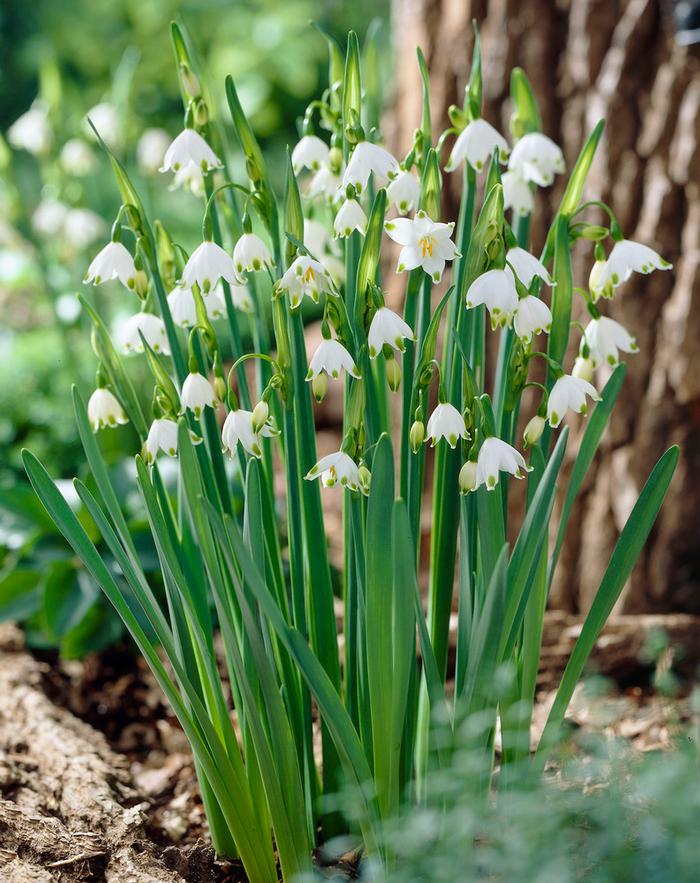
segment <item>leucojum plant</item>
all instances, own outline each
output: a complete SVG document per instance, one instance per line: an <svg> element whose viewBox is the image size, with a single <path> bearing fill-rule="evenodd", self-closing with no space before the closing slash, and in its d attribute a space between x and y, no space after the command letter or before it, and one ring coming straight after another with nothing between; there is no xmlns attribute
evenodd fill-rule
<svg viewBox="0 0 700 883"><path fill-rule="evenodd" d="M531 253L529 231L534 191L566 172L561 149L545 135L526 76L517 68L512 75L512 143L481 117L481 71L478 35L463 107L450 109L451 128L433 140L428 74L420 53L424 113L409 150L401 162L377 142L376 48L371 39L362 58L356 35L349 34L345 56L330 38L330 86L306 111L301 139L289 154L285 193L277 194L231 78L224 89L248 180L231 177L225 127L216 120L183 30L172 27L186 126L166 151L162 170L203 198L202 243L189 255L145 209L123 166L112 156L122 201L109 242L89 265L87 283L118 279L141 308L121 331L124 348L147 359L153 376L152 415L145 414L106 326L88 304L98 362L97 388L86 404L76 390L75 411L93 482L74 484L120 572L107 566L40 462L25 451L26 472L48 511L118 612L156 676L190 741L214 844L219 855L239 857L253 883L310 874L314 845L347 829L375 868L393 863L383 824L425 797L431 767L450 765L451 738L460 721L479 719L478 748L487 761L474 794L489 795L498 735L501 783L515 763L541 773L586 659L649 534L677 462L677 449L666 451L650 475L624 527L563 677L538 750L530 756L529 737L546 602L572 508L624 380L618 353L637 350L632 334L604 314L606 303L632 275L670 267L652 248L625 239L610 207L583 199L584 184L604 126L595 126L577 159L539 258ZM93 432L129 420L144 442L135 462L143 503L157 549L166 596L162 607L146 579ZM342 630L337 627L320 485L343 496ZM339 450L318 459L311 396L321 402L330 384L342 384L344 424ZM397 272L405 284L402 316L384 302L382 249L400 245ZM568 480L560 474L569 430L556 431L569 411L583 416L593 402ZM451 144L444 171L463 177L457 224L441 222L442 162ZM595 260L587 287L574 286L571 251L582 241L594 242ZM309 300L318 305L323 338L307 365L302 312ZM178 458L176 493L169 493L159 467L159 453ZM354 801L349 820L321 797L350 789ZM242 352L241 310L253 310L254 349ZM512 480L528 478L517 520L509 503ZM214 629L221 633L230 694L216 663ZM420 564L429 570L426 616L417 582ZM234 506L231 486L238 473L245 486L244 508ZM577 296L591 315L585 327L571 318ZM448 665L451 613L456 600L455 659ZM429 556L420 543L427 506L431 520ZM592 383L598 365L611 371L601 390ZM580 339L578 358L569 366L571 329ZM220 342L227 339L235 361L225 364ZM273 476L283 469L286 489L280 497ZM286 506L286 532L280 532L278 506ZM255 378L243 369L250 359L258 363ZM428 440L434 449L432 472L427 471ZM226 316L214 329L212 307Z"/></svg>

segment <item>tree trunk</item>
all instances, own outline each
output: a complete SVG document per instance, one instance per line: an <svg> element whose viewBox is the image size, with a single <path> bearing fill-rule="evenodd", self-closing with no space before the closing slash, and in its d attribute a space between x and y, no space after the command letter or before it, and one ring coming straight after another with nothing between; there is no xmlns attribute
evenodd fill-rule
<svg viewBox="0 0 700 883"><path fill-rule="evenodd" d="M461 103L471 61L473 17L479 23L482 41L485 117L507 134L510 111L508 96L510 70L518 64L527 72L540 105L545 133L563 146L569 170L587 134L601 116L607 125L589 180L587 195L610 203L628 237L649 244L675 264L672 272L632 277L605 311L631 329L640 346L639 354L627 357L628 371L612 422L573 513L553 595L554 603L571 612L588 609L620 529L657 457L673 442L681 445L681 460L663 510L619 606L626 612L677 610L700 613L699 490L692 482L700 470L700 207L698 168L700 131L700 70L696 51L676 45L665 5L655 0L395 0L393 13L397 60L397 93L389 118L388 135L397 151L407 149L420 116L420 85L414 47L422 47L430 68L433 120L436 132L447 127L447 106ZM537 252L561 196L565 175L551 189L540 190L531 246ZM575 280L585 286L592 259L592 247L582 243L575 251ZM456 218L457 192L445 207L445 216ZM459 187L454 175L449 187Z"/></svg>

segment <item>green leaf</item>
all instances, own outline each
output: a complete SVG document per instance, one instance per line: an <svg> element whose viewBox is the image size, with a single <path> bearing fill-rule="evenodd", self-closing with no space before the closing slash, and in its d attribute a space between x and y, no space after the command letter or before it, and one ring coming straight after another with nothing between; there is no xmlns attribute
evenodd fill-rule
<svg viewBox="0 0 700 883"><path fill-rule="evenodd" d="M357 270L356 297L356 308L364 310L365 304L364 297L368 286L375 278L378 268L384 229L387 197L385 189L380 189L374 198Z"/></svg>
<svg viewBox="0 0 700 883"><path fill-rule="evenodd" d="M33 570L14 570L0 577L0 621L13 620L20 622L27 619L40 610L42 597L41 584L41 573Z"/></svg>
<svg viewBox="0 0 700 883"><path fill-rule="evenodd" d="M511 123L511 127L514 137L518 138L529 133L542 132L542 118L531 85L524 71L518 67L514 67L511 73L510 84L510 93L514 111Z"/></svg>
<svg viewBox="0 0 700 883"><path fill-rule="evenodd" d="M348 33L348 39L343 82L343 127L359 125L361 115L362 93L361 80L359 43L357 35L353 30Z"/></svg>
<svg viewBox="0 0 700 883"><path fill-rule="evenodd" d="M99 588L89 580L84 572L77 570L73 563L68 561L58 561L51 566L44 582L43 602L45 619L49 629L54 637L62 637L75 628L94 605L99 596Z"/></svg>
<svg viewBox="0 0 700 883"><path fill-rule="evenodd" d="M559 210L559 214L568 220L577 209L583 193L583 189L605 125L604 121L600 120L591 132L578 157L566 187Z"/></svg>
<svg viewBox="0 0 700 883"><path fill-rule="evenodd" d="M548 356L557 363L562 363L566 351L570 333L573 289L573 276L567 219L562 216L557 222L555 235L554 268L553 274L556 284L552 289L552 301L551 305L552 323L548 344Z"/></svg>

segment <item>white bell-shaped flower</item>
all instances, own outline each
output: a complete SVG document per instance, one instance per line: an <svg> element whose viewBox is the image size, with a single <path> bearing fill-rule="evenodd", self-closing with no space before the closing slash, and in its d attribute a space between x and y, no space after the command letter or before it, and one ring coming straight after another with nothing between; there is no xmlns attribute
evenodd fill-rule
<svg viewBox="0 0 700 883"><path fill-rule="evenodd" d="M533 335L537 335L543 332L549 333L552 321L552 316L549 307L539 298L529 294L527 297L520 299L513 319L513 326L517 337L524 341L529 342Z"/></svg>
<svg viewBox="0 0 700 883"><path fill-rule="evenodd" d="M344 238L350 236L355 229L364 235L367 227L367 218L361 206L357 200L353 199L347 199L342 205L336 215L334 222L334 228L336 237Z"/></svg>
<svg viewBox="0 0 700 883"><path fill-rule="evenodd" d="M174 190L180 189L189 190L195 197L203 197L205 193L204 177L201 168L194 163L190 162L178 170L175 174L169 189Z"/></svg>
<svg viewBox="0 0 700 883"><path fill-rule="evenodd" d="M271 267L274 263L268 247L260 237L252 233L243 233L236 243L233 254L233 263L238 273L259 271L266 267Z"/></svg>
<svg viewBox="0 0 700 883"><path fill-rule="evenodd" d="M495 437L490 437L485 439L478 453L477 461L475 489L483 485L490 491L494 490L498 483L500 472L506 472L512 475L517 479L522 479L525 472L532 471L532 467L528 466L519 451L505 442Z"/></svg>
<svg viewBox="0 0 700 883"><path fill-rule="evenodd" d="M509 146L505 138L491 125L484 119L478 118L468 124L458 137L454 145L445 170L451 172L460 167L465 161L478 172L484 170L497 148L500 161L504 163L509 152Z"/></svg>
<svg viewBox="0 0 700 883"><path fill-rule="evenodd" d="M492 329L500 326L504 327L510 325L519 303L514 277L510 267L503 269L491 269L476 278L467 291L466 300L467 309L473 308L481 304L485 305L490 314Z"/></svg>
<svg viewBox="0 0 700 883"><path fill-rule="evenodd" d="M127 319L122 325L118 336L125 353L142 353L144 349L141 334L147 343L155 352L170 355L170 350L164 324L161 318L152 314L141 312Z"/></svg>
<svg viewBox="0 0 700 883"><path fill-rule="evenodd" d="M80 177L84 176L93 171L96 165L96 158L93 149L83 140L79 138L72 138L67 141L61 150L60 159L62 167L68 174Z"/></svg>
<svg viewBox="0 0 700 883"><path fill-rule="evenodd" d="M370 357L375 358L385 344L393 348L402 352L405 350L404 339L416 340L409 325L398 315L387 307L381 307L375 314L371 323L368 335L368 344Z"/></svg>
<svg viewBox="0 0 700 883"><path fill-rule="evenodd" d="M189 373L183 384L180 397L183 408L193 411L198 419L205 407L215 408L217 403L217 397L212 385L208 378L199 373Z"/></svg>
<svg viewBox="0 0 700 883"><path fill-rule="evenodd" d="M594 365L590 356L585 356L579 355L575 360L572 372L572 376L585 380L588 382L592 382L594 375Z"/></svg>
<svg viewBox="0 0 700 883"><path fill-rule="evenodd" d="M13 148L25 150L35 155L43 155L49 151L53 140L52 133L45 107L40 103L36 103L13 123L7 131L7 140Z"/></svg>
<svg viewBox="0 0 700 883"><path fill-rule="evenodd" d="M65 238L77 251L81 251L103 234L105 226L103 219L95 212L86 208L73 208L68 211L65 217L63 225L63 234Z"/></svg>
<svg viewBox="0 0 700 883"><path fill-rule="evenodd" d="M599 271L593 283L595 287L594 295L607 293L610 297L612 289L616 288L631 277L632 273L649 274L655 269L669 270L673 265L660 256L657 252L646 245L629 240L624 239L615 243L611 252L603 267Z"/></svg>
<svg viewBox="0 0 700 883"><path fill-rule="evenodd" d="M121 242L110 241L98 254L89 266L84 282L86 284L91 282L96 285L118 278L127 288L133 288L136 281L136 269L132 255Z"/></svg>
<svg viewBox="0 0 700 883"><path fill-rule="evenodd" d="M111 428L128 423L128 418L119 402L112 392L105 388L97 388L91 395L87 405L87 412L88 420L94 432L107 427Z"/></svg>
<svg viewBox="0 0 700 883"><path fill-rule="evenodd" d="M551 286L555 284L546 268L539 259L534 256L524 249L519 247L514 247L509 249L506 255L506 261L510 265L516 276L524 286L525 288L529 289L533 279L538 278L547 285Z"/></svg>
<svg viewBox="0 0 700 883"><path fill-rule="evenodd" d="M176 457L178 449L178 426L176 422L170 419L160 418L154 420L151 425L144 448L144 458L147 463L152 463L161 451L171 457Z"/></svg>
<svg viewBox="0 0 700 883"><path fill-rule="evenodd" d="M416 175L409 171L401 169L398 173L396 177L388 184L387 193L389 204L395 208L399 213L404 215L414 210L418 204L420 196L420 183Z"/></svg>
<svg viewBox="0 0 700 883"><path fill-rule="evenodd" d="M111 148L117 148L122 142L122 127L119 113L116 107L110 102L101 102L90 109L86 115L83 128L85 132L91 139L96 140L92 128L89 124L88 119L95 128L104 142Z"/></svg>
<svg viewBox="0 0 700 883"><path fill-rule="evenodd" d="M360 487L359 468L352 458L342 450L323 457L311 468L305 477L306 481L320 477L324 486L331 487L338 484L352 491L358 491Z"/></svg>
<svg viewBox="0 0 700 883"><path fill-rule="evenodd" d="M323 223L311 218L304 218L304 244L311 254L319 258L323 257L334 248L334 241L327 228Z"/></svg>
<svg viewBox="0 0 700 883"><path fill-rule="evenodd" d="M254 311L254 305L250 291L247 285L243 284L230 284L231 295L234 307L242 312L251 313ZM220 292L220 288L218 285L212 292L210 296L218 295L226 308L223 296Z"/></svg>
<svg viewBox="0 0 700 883"><path fill-rule="evenodd" d="M419 211L414 219L398 218L385 222L385 229L390 238L402 246L397 265L397 272L410 271L420 266L435 282L439 282L447 260L452 260L459 255L455 245L451 238L455 223L441 223L431 220L424 211Z"/></svg>
<svg viewBox="0 0 700 883"><path fill-rule="evenodd" d="M215 286L219 279L223 279L231 284L241 283L241 279L236 272L233 260L223 248L211 241L204 241L194 251L184 267L180 284L190 288L197 284L202 292L206 294Z"/></svg>
<svg viewBox="0 0 700 883"><path fill-rule="evenodd" d="M160 171L165 172L171 171L176 172L192 163L203 172L222 167L221 161L203 138L194 129L186 128L174 139L166 151Z"/></svg>
<svg viewBox="0 0 700 883"><path fill-rule="evenodd" d="M300 139L293 149L291 158L293 170L297 174L304 168L313 171L317 171L323 166L328 166L330 151L328 145L316 135L306 135Z"/></svg>
<svg viewBox="0 0 700 883"><path fill-rule="evenodd" d="M137 163L142 173L149 175L154 174L159 171L164 162L165 155L172 141L167 131L161 128L149 128L144 131L137 144L136 151Z"/></svg>
<svg viewBox="0 0 700 883"><path fill-rule="evenodd" d="M431 439L433 448L442 437L447 441L450 447L454 449L459 438L467 438L467 430L463 416L457 408L448 402L441 402L436 406L427 423L427 437Z"/></svg>
<svg viewBox="0 0 700 883"><path fill-rule="evenodd" d="M242 409L237 409L229 412L224 423L222 431L222 441L224 451L233 457L236 451L239 442L247 453L259 459L262 455L260 436L270 437L280 434L270 420L266 421L256 433L253 427L253 412Z"/></svg>
<svg viewBox="0 0 700 883"><path fill-rule="evenodd" d="M613 366L619 362L619 351L627 353L634 353L638 351L638 346L634 337L618 322L607 317L601 316L588 324L581 342L581 354L587 344L594 368L605 363Z"/></svg>
<svg viewBox="0 0 700 883"><path fill-rule="evenodd" d="M309 199L320 198L329 203L333 203L338 198L341 185L341 176L337 174L328 166L324 165L314 174L310 181L306 194Z"/></svg>
<svg viewBox="0 0 700 883"><path fill-rule="evenodd" d="M510 156L508 164L509 170L517 173L522 180L534 183L540 186L549 186L553 182L555 174L562 174L566 169L563 154L559 146L546 135L536 132L524 135L514 146Z"/></svg>
<svg viewBox="0 0 700 883"><path fill-rule="evenodd" d="M351 184L358 193L364 190L372 173L377 183L381 184L395 177L399 171L399 164L395 157L383 147L366 141L361 141L355 146L342 179L342 183L344 188Z"/></svg>
<svg viewBox="0 0 700 883"><path fill-rule="evenodd" d="M327 270L320 262L305 255L296 258L277 284L278 290L288 294L292 308L296 308L301 302L304 296L310 297L314 302L318 303L320 292L331 293L330 277Z"/></svg>
<svg viewBox="0 0 700 883"><path fill-rule="evenodd" d="M306 380L310 381L323 372L334 379L338 379L343 369L354 378L359 379L360 375L351 354L338 340L323 339L315 351L310 361Z"/></svg>
<svg viewBox="0 0 700 883"><path fill-rule="evenodd" d="M185 328L194 326L197 322L195 298L191 289L183 286L176 286L167 296L168 303L174 323ZM203 301L208 318L214 320L221 318L226 312L226 306L221 286L220 284L211 289L207 295L203 295ZM232 295L235 286L231 286Z"/></svg>
<svg viewBox="0 0 700 883"><path fill-rule="evenodd" d="M594 402L599 400L598 392L591 383L581 378L570 375L563 375L556 380L549 395L547 407L547 418L550 424L554 428L558 427L566 412L570 409L584 416L587 412L586 396L590 397Z"/></svg>
<svg viewBox="0 0 700 883"><path fill-rule="evenodd" d="M502 180L504 204L504 210L512 209L516 215L525 216L531 214L534 208L534 197L529 185L517 172L511 171L507 171L502 176Z"/></svg>

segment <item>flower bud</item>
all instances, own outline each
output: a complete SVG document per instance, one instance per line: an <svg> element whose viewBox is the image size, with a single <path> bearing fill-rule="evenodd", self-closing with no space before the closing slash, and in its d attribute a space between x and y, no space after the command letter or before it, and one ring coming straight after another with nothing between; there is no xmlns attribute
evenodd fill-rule
<svg viewBox="0 0 700 883"><path fill-rule="evenodd" d="M400 386L401 380L401 369L397 361L393 357L386 360L385 367L388 385L392 392L396 392Z"/></svg>
<svg viewBox="0 0 700 883"><path fill-rule="evenodd" d="M199 80L195 73L191 70L187 64L181 62L180 69L181 83L183 89L189 98L196 98L200 96L201 92L201 88Z"/></svg>
<svg viewBox="0 0 700 883"><path fill-rule="evenodd" d="M325 372L322 372L313 377L312 384L312 390L314 397L318 403L322 402L327 394L329 383L328 377Z"/></svg>
<svg viewBox="0 0 700 883"><path fill-rule="evenodd" d="M472 461L465 462L460 471L458 479L460 493L465 494L475 489L477 481L477 463Z"/></svg>
<svg viewBox="0 0 700 883"><path fill-rule="evenodd" d="M425 424L420 420L416 420L411 427L409 436L410 444L413 453L417 453L424 441L425 437Z"/></svg>
<svg viewBox="0 0 700 883"><path fill-rule="evenodd" d="M214 390L218 401L222 402L226 400L227 388L226 383L223 377L217 376L214 381Z"/></svg>
<svg viewBox="0 0 700 883"><path fill-rule="evenodd" d="M148 290L148 277L144 270L136 270L134 281L133 289L138 296L142 299L146 297Z"/></svg>
<svg viewBox="0 0 700 883"><path fill-rule="evenodd" d="M371 475L370 471L366 465L363 462L358 469L358 482L360 490L365 496L368 495L371 481Z"/></svg>
<svg viewBox="0 0 700 883"><path fill-rule="evenodd" d="M207 106L205 102L200 100L196 104L194 110L194 119L195 125L199 128L205 126L209 119L209 115Z"/></svg>
<svg viewBox="0 0 700 883"><path fill-rule="evenodd" d="M609 232L608 228L600 225L588 225L582 229L581 233L582 237L588 240L597 242L603 240L608 236Z"/></svg>
<svg viewBox="0 0 700 883"><path fill-rule="evenodd" d="M527 448L535 445L542 435L545 425L545 418L537 414L530 420L526 426L523 434L523 438L526 449Z"/></svg>
<svg viewBox="0 0 700 883"><path fill-rule="evenodd" d="M338 173L342 167L343 161L343 157L342 150L337 147L331 147L329 154L329 166L334 173Z"/></svg>
<svg viewBox="0 0 700 883"><path fill-rule="evenodd" d="M594 371L594 365L592 359L589 357L580 356L576 358L572 372L572 376L579 378L588 382L592 382Z"/></svg>
<svg viewBox="0 0 700 883"><path fill-rule="evenodd" d="M269 407L266 401L262 400L257 403L253 411L252 422L252 427L254 432L257 434L267 421L269 417Z"/></svg>
<svg viewBox="0 0 700 883"><path fill-rule="evenodd" d="M589 290L593 296L594 301L601 297L612 296L612 289L608 290L603 290L600 285L600 280L605 266L607 262L604 260L596 260L591 269L589 276L588 284Z"/></svg>

